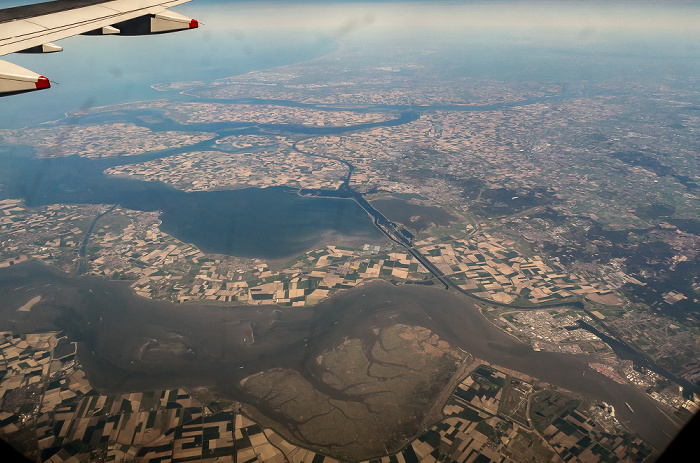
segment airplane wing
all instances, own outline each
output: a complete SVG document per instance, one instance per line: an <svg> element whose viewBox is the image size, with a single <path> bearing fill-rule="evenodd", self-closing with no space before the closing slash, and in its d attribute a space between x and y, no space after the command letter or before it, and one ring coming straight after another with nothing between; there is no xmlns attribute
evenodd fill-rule
<svg viewBox="0 0 700 463"><path fill-rule="evenodd" d="M61 51L61 47L51 42L79 34L94 35L144 35L179 31L198 27L198 21L168 10L168 8L191 0L56 0L48 2L0 10L0 56L18 52L23 53L47 53ZM50 82L46 77L8 62L0 60L0 96L26 92L50 87Z"/></svg>

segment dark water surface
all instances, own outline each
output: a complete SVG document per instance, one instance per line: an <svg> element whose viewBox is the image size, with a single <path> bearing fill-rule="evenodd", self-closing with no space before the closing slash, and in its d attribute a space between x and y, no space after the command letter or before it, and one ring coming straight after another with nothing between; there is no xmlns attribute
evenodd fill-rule
<svg viewBox="0 0 700 463"><path fill-rule="evenodd" d="M183 130L192 132L203 131L215 134L213 139L188 146L153 152L138 156L92 159L76 156L37 159L33 149L25 146L0 147L0 198L23 198L29 207L51 204L118 204L125 208L144 211L161 211L162 230L207 252L249 257L282 258L297 255L311 248L329 231L374 241L383 235L372 225L370 217L354 202L346 199L298 197L293 189L281 187L263 189L255 188L222 191L184 192L159 182L149 182L103 174L104 170L114 166L146 161L213 147L216 139L232 135L269 133L282 134L328 134L379 126L388 127L407 123L417 119L418 113L406 111L387 121L344 127L310 127L286 124L208 123L182 125L165 117L157 110L109 111L91 114L73 120L67 119L59 125L59 129L69 131L76 125L104 124L114 122L128 122L157 131Z"/></svg>
<svg viewBox="0 0 700 463"><path fill-rule="evenodd" d="M674 424L646 397L631 387L618 384L589 369L587 356L537 352L495 328L464 298L440 289L416 286L393 286L379 281L343 292L311 308L281 308L277 306L250 306L218 307L195 304L173 304L143 299L133 294L126 284L91 278L70 278L37 262L29 262L0 270L0 293L5 301L0 310L0 329L22 333L60 329L66 331L71 339L81 342L80 358L93 384L104 391L119 392L181 386L208 387L227 397L252 404L284 425L284 419L238 387L240 380L252 374L274 368L290 368L298 371L316 387L324 387L315 376L315 358L325 350L336 347L347 338L369 339L373 336L373 328L402 323L427 327L452 344L488 362L517 370L564 388L596 397L615 406L618 418L658 448L663 448L678 431ZM177 342L186 347L188 352L144 354L144 346L154 340L162 344ZM43 298L28 312L17 312L18 308L38 294ZM634 413L629 412L624 403L632 405Z"/></svg>
<svg viewBox="0 0 700 463"><path fill-rule="evenodd" d="M326 233L335 232L374 241L382 236L365 212L353 200L299 197L292 189L282 187L187 193L158 182L146 182L104 175L102 171L111 161L90 160L73 156L65 158L42 159L20 154L23 150L19 148L0 156L0 182L3 186L0 198L24 198L28 207L50 204L118 204L125 208L144 211L161 211L162 230L185 242L193 243L205 252L264 258L283 258L297 255L313 247Z"/></svg>

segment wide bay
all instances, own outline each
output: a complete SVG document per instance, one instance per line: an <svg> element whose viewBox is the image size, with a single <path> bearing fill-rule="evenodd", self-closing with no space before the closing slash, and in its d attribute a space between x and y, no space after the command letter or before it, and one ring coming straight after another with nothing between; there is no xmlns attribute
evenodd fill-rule
<svg viewBox="0 0 700 463"><path fill-rule="evenodd" d="M184 192L157 182L145 182L105 175L101 172L115 160L105 162L73 156L64 158L39 159L31 155L31 151L17 148L0 155L0 182L3 186L0 198L23 198L28 206L39 206L49 204L118 204L127 209L146 211L161 211L162 230L185 242L193 243L205 252L275 259L295 256L315 246L329 234L352 236L354 240L377 241L381 236L366 213L353 200L299 197L293 189L279 187L263 189L255 188L222 191Z"/></svg>

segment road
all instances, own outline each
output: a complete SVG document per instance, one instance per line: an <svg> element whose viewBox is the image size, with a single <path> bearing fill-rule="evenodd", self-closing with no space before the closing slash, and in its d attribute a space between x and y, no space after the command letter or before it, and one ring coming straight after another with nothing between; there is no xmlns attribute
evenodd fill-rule
<svg viewBox="0 0 700 463"><path fill-rule="evenodd" d="M350 181L355 168L351 163L346 160L323 154L316 154L300 150L296 145L303 139L295 142L292 147L297 152L303 155L315 157L320 157L340 162L348 167L348 173L339 188L335 191L319 190L300 190L300 194L326 197L345 198L352 199L371 216L376 227L388 238L393 242L401 246L410 254L442 284L447 291L451 289L464 295L471 299L497 306L521 310L531 310L555 307L570 306L587 311L582 301L561 302L523 306L512 304L506 304L477 296L461 288L448 276L439 269L423 254L413 246L411 234L400 225L390 220L374 207L364 198L364 194L353 189L350 185ZM614 352L624 358L634 357L637 362L665 377L671 379L688 391L700 392L700 388L661 367L649 357L633 348L620 337L604 335L607 340L614 341L612 344ZM609 328L601 323L602 327L613 333ZM597 335L604 334L595 329Z"/></svg>
<svg viewBox="0 0 700 463"><path fill-rule="evenodd" d="M86 250L89 239L94 228L99 219L105 215L113 211L117 206L116 204L111 207L105 211L97 215L91 224L82 242L78 252L80 259L79 268L78 266L77 275L79 276L84 274L87 270L87 265Z"/></svg>

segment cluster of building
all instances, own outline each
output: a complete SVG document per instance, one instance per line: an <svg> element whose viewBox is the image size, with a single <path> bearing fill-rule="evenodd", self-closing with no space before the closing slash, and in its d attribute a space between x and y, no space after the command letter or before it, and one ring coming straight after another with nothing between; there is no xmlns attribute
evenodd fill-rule
<svg viewBox="0 0 700 463"><path fill-rule="evenodd" d="M661 365L692 382L696 382L700 375L700 365L697 352L697 340L700 335L700 327L687 323L683 323L678 318L672 320L658 313L653 312L645 308L632 304L625 307L624 313L620 316L606 318L606 323L610 324L626 341L646 354Z"/></svg>
<svg viewBox="0 0 700 463"><path fill-rule="evenodd" d="M632 362L622 361L614 354L609 346L593 333L577 327L579 319L591 324L591 317L574 309L530 309L518 311L505 311L500 314L498 320L501 327L524 341L530 343L536 351L546 351L578 354L583 353L596 353L599 360L588 364L592 369L620 384L630 383L638 387L660 405L672 413L684 409L692 412L698 409L699 399L693 400L684 398L680 392L679 386L664 379L652 371L644 369L640 370L634 369Z"/></svg>
<svg viewBox="0 0 700 463"><path fill-rule="evenodd" d="M503 312L499 317L500 327L526 342L530 343L535 351L546 351L578 354L596 352L610 352L610 348L596 335L588 331L578 327L578 320L591 321L590 317L583 313L568 309L551 309L529 310Z"/></svg>
<svg viewBox="0 0 700 463"><path fill-rule="evenodd" d="M620 373L624 376L627 381L647 393L650 397L669 411L674 412L684 409L694 414L700 411L700 397L693 395L695 400L687 399L683 396L682 392L683 388L675 384L671 384L664 387L663 384L667 382L658 374L645 368L635 369L631 362L623 362L619 369Z"/></svg>
<svg viewBox="0 0 700 463"><path fill-rule="evenodd" d="M113 123L100 125L72 125L69 130L64 126L51 126L28 129L12 129L0 130L0 136L5 144L14 145L26 144L34 147L39 157L59 157L75 155L92 158L132 156L150 152L191 145L212 138L213 134L198 132L156 131L128 123Z"/></svg>
<svg viewBox="0 0 700 463"><path fill-rule="evenodd" d="M638 387L660 405L672 413L684 409L692 412L698 409L699 398L693 400L684 398L679 391L679 386L662 378L652 371L644 369L640 371L633 368L632 362L620 360L612 351L610 347L594 334L584 329L578 328L578 321L582 320L587 323L592 323L591 317L574 309L530 309L518 311L508 310L500 313L498 320L500 327L533 346L534 350L577 354L586 353L596 353L598 361L588 363L592 369L620 384L630 383Z"/></svg>
<svg viewBox="0 0 700 463"><path fill-rule="evenodd" d="M620 384L626 384L626 380L619 374L617 368L613 366L596 362L589 363L589 367L601 374L607 377Z"/></svg>

